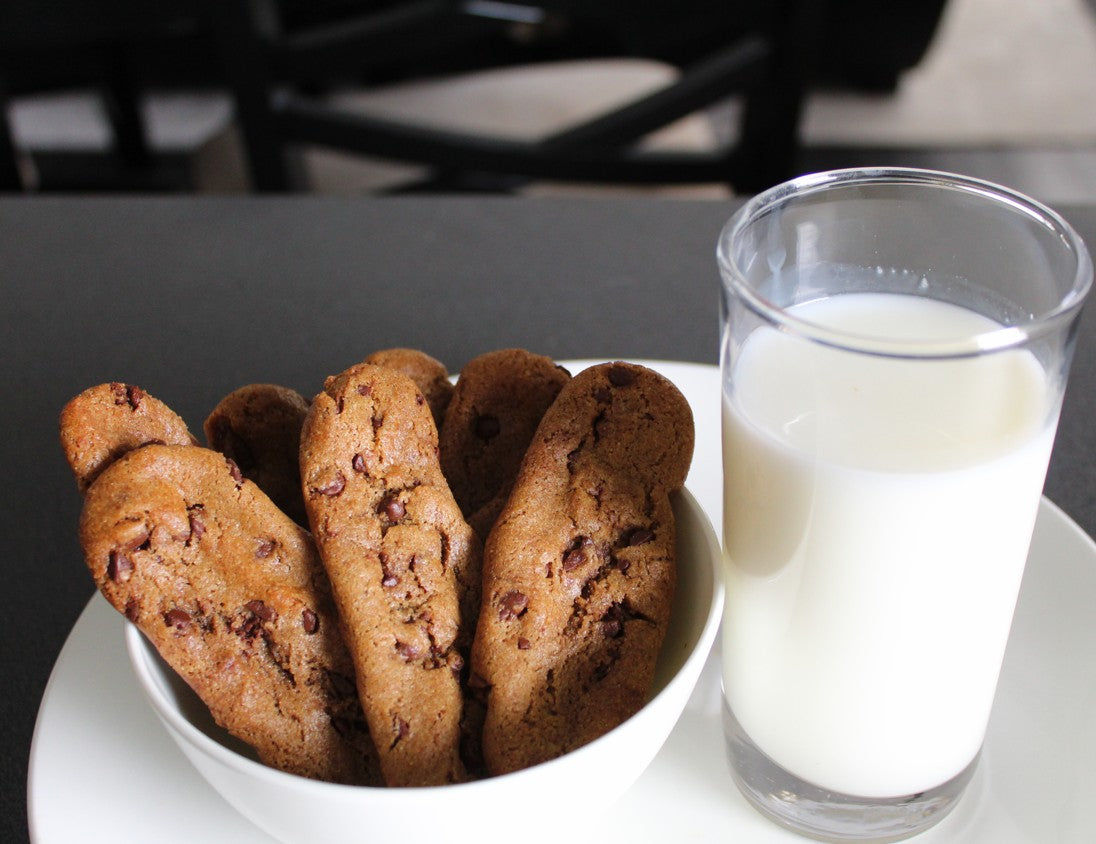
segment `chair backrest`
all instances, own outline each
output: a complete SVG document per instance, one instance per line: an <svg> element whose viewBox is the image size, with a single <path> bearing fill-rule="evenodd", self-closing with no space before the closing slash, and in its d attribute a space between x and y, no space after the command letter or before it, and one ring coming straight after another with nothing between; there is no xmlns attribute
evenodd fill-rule
<svg viewBox="0 0 1096 844"><path fill-rule="evenodd" d="M151 159L139 97L146 88L167 84L208 87L222 82L198 0L0 0L0 112L0 190L25 190L32 180L23 174L38 168L21 166L29 159L20 155L6 112L9 98L68 88L90 89L98 93L114 136L114 150L126 168L145 168ZM94 184L111 184L110 178L95 176ZM52 188L70 188L67 181Z"/></svg>
<svg viewBox="0 0 1096 844"><path fill-rule="evenodd" d="M482 0L412 0L371 3L330 0L323 15L285 6L285 0L209 0L208 6L235 101L254 187L259 190L297 189L289 152L297 146L310 145L430 166L452 178L468 173L609 183L675 183L724 182L748 192L786 178L791 170L812 20L813 0L784 0L762 4L774 12L731 20L713 49L691 59L672 84L548 137L527 141L430 128L338 109L321 97L326 85L354 80L366 84L486 65L569 57L683 50L677 38L657 38L660 27L671 31L682 4L655 3L645 14L647 45L636 34L636 22L612 32L613 21L627 21L629 4L552 2L533 5ZM637 152L633 144L644 135L736 93L746 97L738 140L710 151L683 153ZM695 0L716 16L733 13L706 0ZM527 49L510 36L516 28L526 36ZM294 14L308 18L304 27L294 26Z"/></svg>

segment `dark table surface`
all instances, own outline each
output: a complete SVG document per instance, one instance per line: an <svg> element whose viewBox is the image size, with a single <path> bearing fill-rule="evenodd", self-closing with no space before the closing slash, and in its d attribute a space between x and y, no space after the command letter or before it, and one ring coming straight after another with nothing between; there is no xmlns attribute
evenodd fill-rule
<svg viewBox="0 0 1096 844"><path fill-rule="evenodd" d="M327 374L338 372L376 349L395 346L421 347L456 371L471 357L491 349L519 346L559 358L653 358L716 364L718 284L714 255L715 238L735 203L640 199L381 198L164 198L58 199L18 197L0 200L0 323L4 373L0 449L6 483L0 508L4 607L2 719L5 740L0 841L27 841L26 778L32 731L45 684L63 642L94 590L75 537L80 501L57 441L57 413L68 399L89 385L114 380L138 384L177 410L195 431L220 397L245 382L279 382L311 396ZM1096 529L1096 307L1083 318L1071 380L1045 493L1092 536ZM1096 246L1096 205L1059 209ZM125 784L104 783L104 799L120 799Z"/></svg>

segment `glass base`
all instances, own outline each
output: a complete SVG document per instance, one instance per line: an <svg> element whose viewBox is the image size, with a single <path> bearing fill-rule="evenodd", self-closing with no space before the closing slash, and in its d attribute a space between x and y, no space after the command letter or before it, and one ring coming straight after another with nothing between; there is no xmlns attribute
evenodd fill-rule
<svg viewBox="0 0 1096 844"><path fill-rule="evenodd" d="M953 779L931 790L901 797L879 799L851 796L820 788L802 780L780 767L761 751L743 731L724 698L723 704L724 728L731 771L738 788L755 808L775 823L801 835L827 842L894 842L917 835L939 822L954 808L976 768L978 756Z"/></svg>

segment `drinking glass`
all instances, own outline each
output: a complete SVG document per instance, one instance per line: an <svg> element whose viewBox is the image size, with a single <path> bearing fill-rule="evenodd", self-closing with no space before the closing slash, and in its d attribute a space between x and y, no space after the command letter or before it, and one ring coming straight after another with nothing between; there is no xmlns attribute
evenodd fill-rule
<svg viewBox="0 0 1096 844"><path fill-rule="evenodd" d="M747 202L727 224L719 239L726 595L722 645L725 732L732 773L752 805L784 827L824 840L898 841L932 826L956 804L977 763L1021 581L1069 368L1077 319L1092 278L1092 262L1078 235L1057 213L1011 190L962 176L921 170L873 168L817 173L776 187Z"/></svg>

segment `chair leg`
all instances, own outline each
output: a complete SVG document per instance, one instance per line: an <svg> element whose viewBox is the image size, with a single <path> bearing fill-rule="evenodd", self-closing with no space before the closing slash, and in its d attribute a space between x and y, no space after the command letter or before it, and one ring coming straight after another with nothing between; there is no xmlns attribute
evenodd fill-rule
<svg viewBox="0 0 1096 844"><path fill-rule="evenodd" d="M207 0L207 14L212 24L227 77L233 90L236 112L253 190L264 192L279 192L291 190L294 186L293 173L281 135L274 120L270 99L271 78L267 56L260 41L264 27L271 26L270 10L261 3L248 0Z"/></svg>
<svg viewBox="0 0 1096 844"><path fill-rule="evenodd" d="M101 97L114 134L115 150L120 160L127 165L139 167L147 166L152 161L152 153L148 142L144 117L141 111L140 95L129 70L127 58L124 53L124 48L120 47L118 52L110 55L106 83Z"/></svg>
<svg viewBox="0 0 1096 844"><path fill-rule="evenodd" d="M775 5L771 32L775 48L768 71L746 97L735 167L734 188L741 193L755 193L793 177L799 145L798 132L803 100L807 92L817 48L816 33L820 31L825 4L824 0L783 0Z"/></svg>
<svg viewBox="0 0 1096 844"><path fill-rule="evenodd" d="M19 167L18 152L15 145L13 132L8 115L8 99L5 91L0 85L0 192L19 192L24 190L23 182Z"/></svg>

